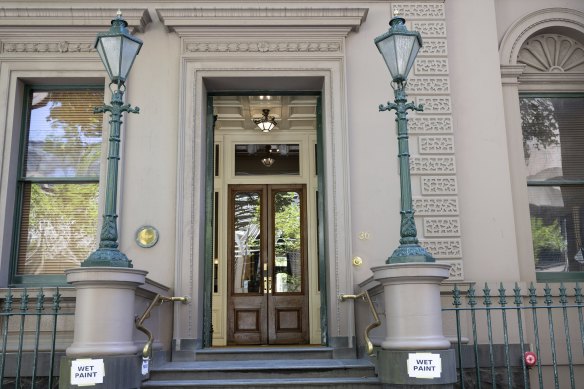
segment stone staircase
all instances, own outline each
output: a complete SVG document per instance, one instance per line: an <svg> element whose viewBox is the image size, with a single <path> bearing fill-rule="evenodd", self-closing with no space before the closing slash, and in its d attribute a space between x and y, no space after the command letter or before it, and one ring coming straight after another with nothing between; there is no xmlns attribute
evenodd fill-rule
<svg viewBox="0 0 584 389"><path fill-rule="evenodd" d="M283 347L247 347L245 348L228 348L200 350L196 355L196 361L176 362L168 362L159 366L151 366L150 379L142 384L143 388L258 388L264 389L287 388L307 388L371 389L382 387L376 375L373 363L365 359L333 359L331 347L297 347L293 348Z"/></svg>

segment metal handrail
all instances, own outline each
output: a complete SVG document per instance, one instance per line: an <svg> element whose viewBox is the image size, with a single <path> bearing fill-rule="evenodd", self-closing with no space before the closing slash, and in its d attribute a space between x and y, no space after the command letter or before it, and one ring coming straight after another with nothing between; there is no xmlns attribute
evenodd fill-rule
<svg viewBox="0 0 584 389"><path fill-rule="evenodd" d="M151 311L156 305L160 305L165 302L181 302L184 304L190 303L190 299L188 296L170 297L164 296L157 294L152 301L145 311L141 316L136 318L135 324L136 328L142 332L146 335L148 339L146 344L143 349L142 354L145 359L149 359L151 355L152 350L153 336L149 330L143 326L143 322L150 316Z"/></svg>
<svg viewBox="0 0 584 389"><path fill-rule="evenodd" d="M368 303L369 307L374 319L374 322L369 324L365 329L364 333L364 337L367 347L367 351L368 355L373 356L375 355L374 351L374 347L369 336L369 332L373 329L381 325L378 314L373 304L369 295L368 291L365 291L357 295L344 294L340 296L340 300L344 301L348 299L352 299L355 300L361 298Z"/></svg>

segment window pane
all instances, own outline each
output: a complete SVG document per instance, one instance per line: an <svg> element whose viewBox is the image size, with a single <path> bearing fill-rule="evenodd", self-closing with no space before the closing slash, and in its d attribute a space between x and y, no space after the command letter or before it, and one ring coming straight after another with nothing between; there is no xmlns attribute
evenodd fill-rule
<svg viewBox="0 0 584 389"><path fill-rule="evenodd" d="M260 248L261 231L260 226L261 205L260 203L261 193L257 192L240 192L235 194L233 214L234 233L233 274L233 293L260 293L262 287L261 283L262 279L262 262Z"/></svg>
<svg viewBox="0 0 584 389"><path fill-rule="evenodd" d="M275 270L274 291L278 293L291 292L302 292L302 277L301 216L300 193L292 191L290 192L275 192L274 197L274 240L275 244L274 251L275 256L274 261Z"/></svg>
<svg viewBox="0 0 584 389"><path fill-rule="evenodd" d="M524 149L528 181L564 180L584 180L584 97L556 97L552 98L532 97L525 97L520 99Z"/></svg>
<svg viewBox="0 0 584 389"><path fill-rule="evenodd" d="M299 175L299 159L300 149L298 144L237 144L235 147L235 176L250 175Z"/></svg>
<svg viewBox="0 0 584 389"><path fill-rule="evenodd" d="M584 271L584 259L582 255L582 246L584 226L584 186L572 186L568 187L552 186L530 186L528 190L529 196L533 242L536 270L549 272Z"/></svg>
<svg viewBox="0 0 584 389"><path fill-rule="evenodd" d="M102 125L103 115L92 114L95 106L103 105L103 90L58 90L56 91L34 91L30 97L30 108L27 132L27 142L24 171L24 177L99 177Z"/></svg>
<svg viewBox="0 0 584 389"><path fill-rule="evenodd" d="M65 269L79 266L97 246L98 196L98 183L78 184L51 184L25 183L23 187L23 198L17 270L17 275L50 274L62 274Z"/></svg>

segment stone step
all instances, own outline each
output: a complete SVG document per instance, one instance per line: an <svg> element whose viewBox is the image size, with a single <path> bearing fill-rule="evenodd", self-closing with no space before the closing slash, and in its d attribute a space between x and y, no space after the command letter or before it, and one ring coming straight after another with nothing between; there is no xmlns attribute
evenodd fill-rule
<svg viewBox="0 0 584 389"><path fill-rule="evenodd" d="M321 388L334 389L365 389L382 388L381 383L377 377L354 378L355 377L345 377L341 378L303 378L281 379L234 379L212 380L184 380L147 381L142 384L142 388L168 389L177 388L218 388L241 389L257 388L268 389L317 389Z"/></svg>
<svg viewBox="0 0 584 389"><path fill-rule="evenodd" d="M195 358L198 361L235 361L239 360L243 361L256 360L290 360L323 359L332 359L333 355L333 349L329 347L317 346L302 346L300 347L230 347L212 348L197 350Z"/></svg>
<svg viewBox="0 0 584 389"><path fill-rule="evenodd" d="M267 360L256 360L206 361L176 362L169 362L159 366L153 366L150 372L150 380L143 383L142 388L199 388L203 387L216 388L260 388L264 389L279 388L312 388L367 389L381 387L380 380L376 377L374 364L370 360L358 359L343 360L337 359L311 359L301 360L297 359L287 360L277 359Z"/></svg>
<svg viewBox="0 0 584 389"><path fill-rule="evenodd" d="M301 378L305 379L344 378L354 378L375 377L375 367L370 361L361 359L342 360L324 359L298 360L279 360L219 361L170 362L158 367L153 366L150 372L150 378L157 381L178 380L186 381L193 380L215 380L230 379L234 380L257 379L290 379Z"/></svg>

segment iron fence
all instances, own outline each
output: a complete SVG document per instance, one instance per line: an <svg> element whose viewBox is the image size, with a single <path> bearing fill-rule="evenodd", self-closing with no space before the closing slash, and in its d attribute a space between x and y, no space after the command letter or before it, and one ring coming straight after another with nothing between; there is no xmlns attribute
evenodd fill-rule
<svg viewBox="0 0 584 389"><path fill-rule="evenodd" d="M42 288L31 299L27 289L23 289L17 297L10 288L7 292L0 313L0 388L56 388L58 384L59 357L63 352L56 347L58 339L59 318L75 313L62 311L62 296L57 287L48 302Z"/></svg>
<svg viewBox="0 0 584 389"><path fill-rule="evenodd" d="M577 388L577 382L584 380L584 322L583 318L584 298L581 286L577 283L568 288L562 282L555 292L549 284L535 286L532 282L524 291L516 283L505 288L500 282L495 293L486 283L481 290L471 284L464 292L455 284L452 294L451 308L443 308L446 328L454 323L456 330L455 344L460 388L498 387L503 388ZM534 362L532 367L526 362L526 356ZM526 355L527 351L534 354Z"/></svg>

